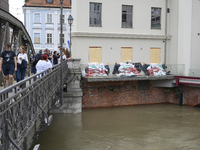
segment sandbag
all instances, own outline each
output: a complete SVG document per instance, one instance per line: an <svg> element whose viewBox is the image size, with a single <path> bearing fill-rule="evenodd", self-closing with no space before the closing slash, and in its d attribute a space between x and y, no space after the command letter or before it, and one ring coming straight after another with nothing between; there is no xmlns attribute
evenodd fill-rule
<svg viewBox="0 0 200 150"><path fill-rule="evenodd" d="M119 71L118 70L120 66L120 64L115 64L114 67L112 75L113 74L119 74Z"/></svg>
<svg viewBox="0 0 200 150"><path fill-rule="evenodd" d="M104 67L108 70L106 71L105 71L107 75L111 72L110 71L109 65L105 65Z"/></svg>

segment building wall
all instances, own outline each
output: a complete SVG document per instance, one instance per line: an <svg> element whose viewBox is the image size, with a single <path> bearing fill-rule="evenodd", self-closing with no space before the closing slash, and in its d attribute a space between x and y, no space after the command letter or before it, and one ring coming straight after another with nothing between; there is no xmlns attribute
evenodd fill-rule
<svg viewBox="0 0 200 150"><path fill-rule="evenodd" d="M191 54L190 56L191 64L190 68L193 69L200 69L199 65L200 63L200 58L199 60L200 56L200 18L199 20L200 12L200 1L196 0L193 0L192 11L192 24L191 31L192 29L191 36Z"/></svg>
<svg viewBox="0 0 200 150"><path fill-rule="evenodd" d="M167 31L167 35L172 37L171 38L171 39L167 41L167 48L166 63L169 64L177 64L177 60L178 54L177 50L178 46L178 17L179 19L178 14L178 12L179 8L178 10L179 1L174 1L168 0L168 8L170 9L170 13L168 13L168 17L167 22L168 26Z"/></svg>
<svg viewBox="0 0 200 150"><path fill-rule="evenodd" d="M166 96L167 98L167 94L164 92L165 88L158 88L152 87L152 82L150 82L150 90L144 91L138 91L138 81L121 81L117 82L82 82L83 88L82 108L89 108L108 107L129 106L129 105L150 104L162 103L166 103L167 101Z"/></svg>
<svg viewBox="0 0 200 150"><path fill-rule="evenodd" d="M164 35L165 33L165 2L158 0L151 0L151 2L148 1L150 0L117 0L119 1L113 0L106 1L100 0L86 0L80 1L74 0L73 2L72 15L73 13L75 27L73 27L73 31L84 32L82 31L92 32L119 33L128 34L132 33L139 34L147 34L160 35ZM90 7L89 3L91 2L102 3L102 27L90 27L89 24L89 15ZM122 5L132 5L133 7L133 28L121 28L121 19L122 15L121 13ZM161 30L152 30L151 27L151 7L158 7L162 8L161 17ZM76 12L74 15L74 11ZM111 9L114 8L116 9Z"/></svg>
<svg viewBox="0 0 200 150"><path fill-rule="evenodd" d="M140 39L135 39L119 38L121 39L115 38L102 38L84 37L86 38L78 37L73 37L72 52L72 56L75 56L75 58L81 58L81 64L87 64L89 61L89 47L102 47L102 58L101 56L102 63L107 64L114 65L114 64L116 60L119 64L121 61L121 47L131 47L132 49L132 62L142 62L149 63L150 61L150 48L152 47L161 48L161 62L164 62L164 45L163 40Z"/></svg>
<svg viewBox="0 0 200 150"><path fill-rule="evenodd" d="M102 62L106 64L114 64L116 60L117 62L121 62L121 47L132 47L133 51L132 56L132 62L136 62L141 61L141 62L150 63L150 48L152 47L161 48L161 64L164 60L164 54L165 48L163 40L167 39L166 38L165 33L165 19L166 3L162 1L157 0L153 0L150 2L147 0L140 0L142 1L134 0L117 0L119 1L111 0L107 1L99 0L101 1L93 0L94 1L88 0L80 1L74 0L72 6L72 16L74 17L74 21L72 29L72 57L77 58L81 58L81 64L87 64L89 61L88 57L89 55L89 47L97 46L102 47ZM89 27L89 17L90 7L89 3L92 2L102 3L102 27ZM122 28L121 25L122 9L122 5L133 5L133 28ZM157 7L161 8L161 29L151 29L151 7Z"/></svg>
<svg viewBox="0 0 200 150"><path fill-rule="evenodd" d="M51 8L53 9L46 8L28 7L30 8L24 7L25 21L25 25L32 39L34 47L36 51L43 50L47 48L51 51L58 50L58 46L60 46L59 36L60 32L60 22L59 18L60 14L60 9L58 8ZM69 9L63 9L63 15L65 15L65 21L63 25L63 33L65 36L65 42L63 43L63 47L66 48L68 48L69 34L69 27L67 19L70 14L71 10ZM40 33L40 42L39 44L35 43L34 38L34 33ZM52 33L52 44L47 44L47 39L46 37L47 33ZM42 23L35 23L34 18L34 14L36 13L40 13L40 22ZM52 14L52 17L53 23L49 24L46 20L47 20L47 14Z"/></svg>
<svg viewBox="0 0 200 150"><path fill-rule="evenodd" d="M115 61L120 62L120 47L127 47L131 46L133 50L133 62L138 61L149 63L150 61L150 47L161 47L161 63L166 62L166 64L185 65L184 75L190 75L190 69L200 69L198 64L200 63L200 50L199 52L200 45L199 41L200 35L200 28L199 15L200 17L199 9L200 1L196 0L178 0L174 1L168 0L163 1L157 0L117 0L119 1L111 0L107 1L99 0L84 0L82 1L74 0L72 7L72 15L74 18L74 22L72 28L72 56L76 58L81 58L81 64L86 64L89 62L88 58L89 46L98 46L102 47L102 62L107 63L114 64ZM91 2L102 3L102 27L90 27L89 24L89 3ZM122 5L133 5L133 28L121 28L121 13ZM162 9L161 14L161 29L159 30L151 29L151 7L159 7ZM166 8L169 8L170 12L166 14Z"/></svg>
<svg viewBox="0 0 200 150"><path fill-rule="evenodd" d="M181 91L182 92L184 96L183 95L183 100L182 105L193 106L200 105L200 95L199 97L200 88L198 87L183 86L174 88L169 88L153 87L152 82L151 80L150 83L149 90L140 91L138 87L138 81L123 81L101 82L88 82L82 81L83 96L82 101L82 107L85 108L90 108L109 107L128 106L132 105L151 104L165 103L180 104L180 98L176 97L178 93L178 97Z"/></svg>

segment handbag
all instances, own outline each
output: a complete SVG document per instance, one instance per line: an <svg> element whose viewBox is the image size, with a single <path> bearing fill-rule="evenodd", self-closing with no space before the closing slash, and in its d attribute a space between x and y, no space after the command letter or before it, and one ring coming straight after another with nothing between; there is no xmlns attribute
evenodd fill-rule
<svg viewBox="0 0 200 150"><path fill-rule="evenodd" d="M23 59L21 64L21 68L26 69L27 67L27 61Z"/></svg>

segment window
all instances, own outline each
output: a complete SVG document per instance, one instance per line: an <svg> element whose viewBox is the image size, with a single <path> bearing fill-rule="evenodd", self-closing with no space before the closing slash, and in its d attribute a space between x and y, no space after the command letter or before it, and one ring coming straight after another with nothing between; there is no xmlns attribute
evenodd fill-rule
<svg viewBox="0 0 200 150"><path fill-rule="evenodd" d="M150 63L155 63L160 64L161 60L161 48L150 48Z"/></svg>
<svg viewBox="0 0 200 150"><path fill-rule="evenodd" d="M121 62L129 61L129 59L132 63L132 51L133 53L132 47L121 47Z"/></svg>
<svg viewBox="0 0 200 150"><path fill-rule="evenodd" d="M98 62L100 64L102 61L102 48L100 47L89 47L89 63L96 62Z"/></svg>
<svg viewBox="0 0 200 150"><path fill-rule="evenodd" d="M151 8L151 29L161 29L161 8Z"/></svg>
<svg viewBox="0 0 200 150"><path fill-rule="evenodd" d="M46 3L51 3L49 4L53 3L53 0L46 0Z"/></svg>
<svg viewBox="0 0 200 150"><path fill-rule="evenodd" d="M52 14L47 14L47 23L52 23Z"/></svg>
<svg viewBox="0 0 200 150"><path fill-rule="evenodd" d="M96 26L100 27L102 23L101 20L101 10L102 4L96 3L90 3L90 26Z"/></svg>
<svg viewBox="0 0 200 150"><path fill-rule="evenodd" d="M133 6L130 6L122 5L122 28L132 28L132 20L133 16L132 18L133 14Z"/></svg>
<svg viewBox="0 0 200 150"><path fill-rule="evenodd" d="M65 37L63 33L62 36L62 43L65 43ZM59 34L60 39L59 41L61 44L61 34Z"/></svg>
<svg viewBox="0 0 200 150"><path fill-rule="evenodd" d="M62 18L63 22L64 25L65 21L65 15L61 15L63 16ZM60 22L61 16L60 14L59 21L60 23L61 21Z"/></svg>
<svg viewBox="0 0 200 150"><path fill-rule="evenodd" d="M34 43L38 43L36 44L40 43L40 33L34 33Z"/></svg>
<svg viewBox="0 0 200 150"><path fill-rule="evenodd" d="M48 44L52 43L52 33L48 33L47 36L47 42Z"/></svg>
<svg viewBox="0 0 200 150"><path fill-rule="evenodd" d="M34 23L40 23L40 13L35 13L34 16L34 21L35 19Z"/></svg>

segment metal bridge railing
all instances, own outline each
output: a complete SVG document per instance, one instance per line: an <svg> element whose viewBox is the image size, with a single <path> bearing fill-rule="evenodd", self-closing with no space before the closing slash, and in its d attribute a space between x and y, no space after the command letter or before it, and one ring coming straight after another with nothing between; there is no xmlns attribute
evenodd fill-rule
<svg viewBox="0 0 200 150"><path fill-rule="evenodd" d="M22 140L28 131L30 127L34 125L36 120L39 115L43 126L42 130L41 127L36 133L40 132L49 125L49 119L47 114L44 108L48 105L49 109L53 107L59 107L58 101L59 97L56 96L56 92L60 91L61 84L60 86L61 81L60 76L61 68L60 64L55 66L51 69L49 69L43 72L29 77L11 86L0 91L0 149L3 150L20 149L18 145L21 145ZM63 80L66 80L68 68L67 61L63 61ZM17 87L22 84L24 88L20 91L17 91ZM13 90L13 93L8 91Z"/></svg>

